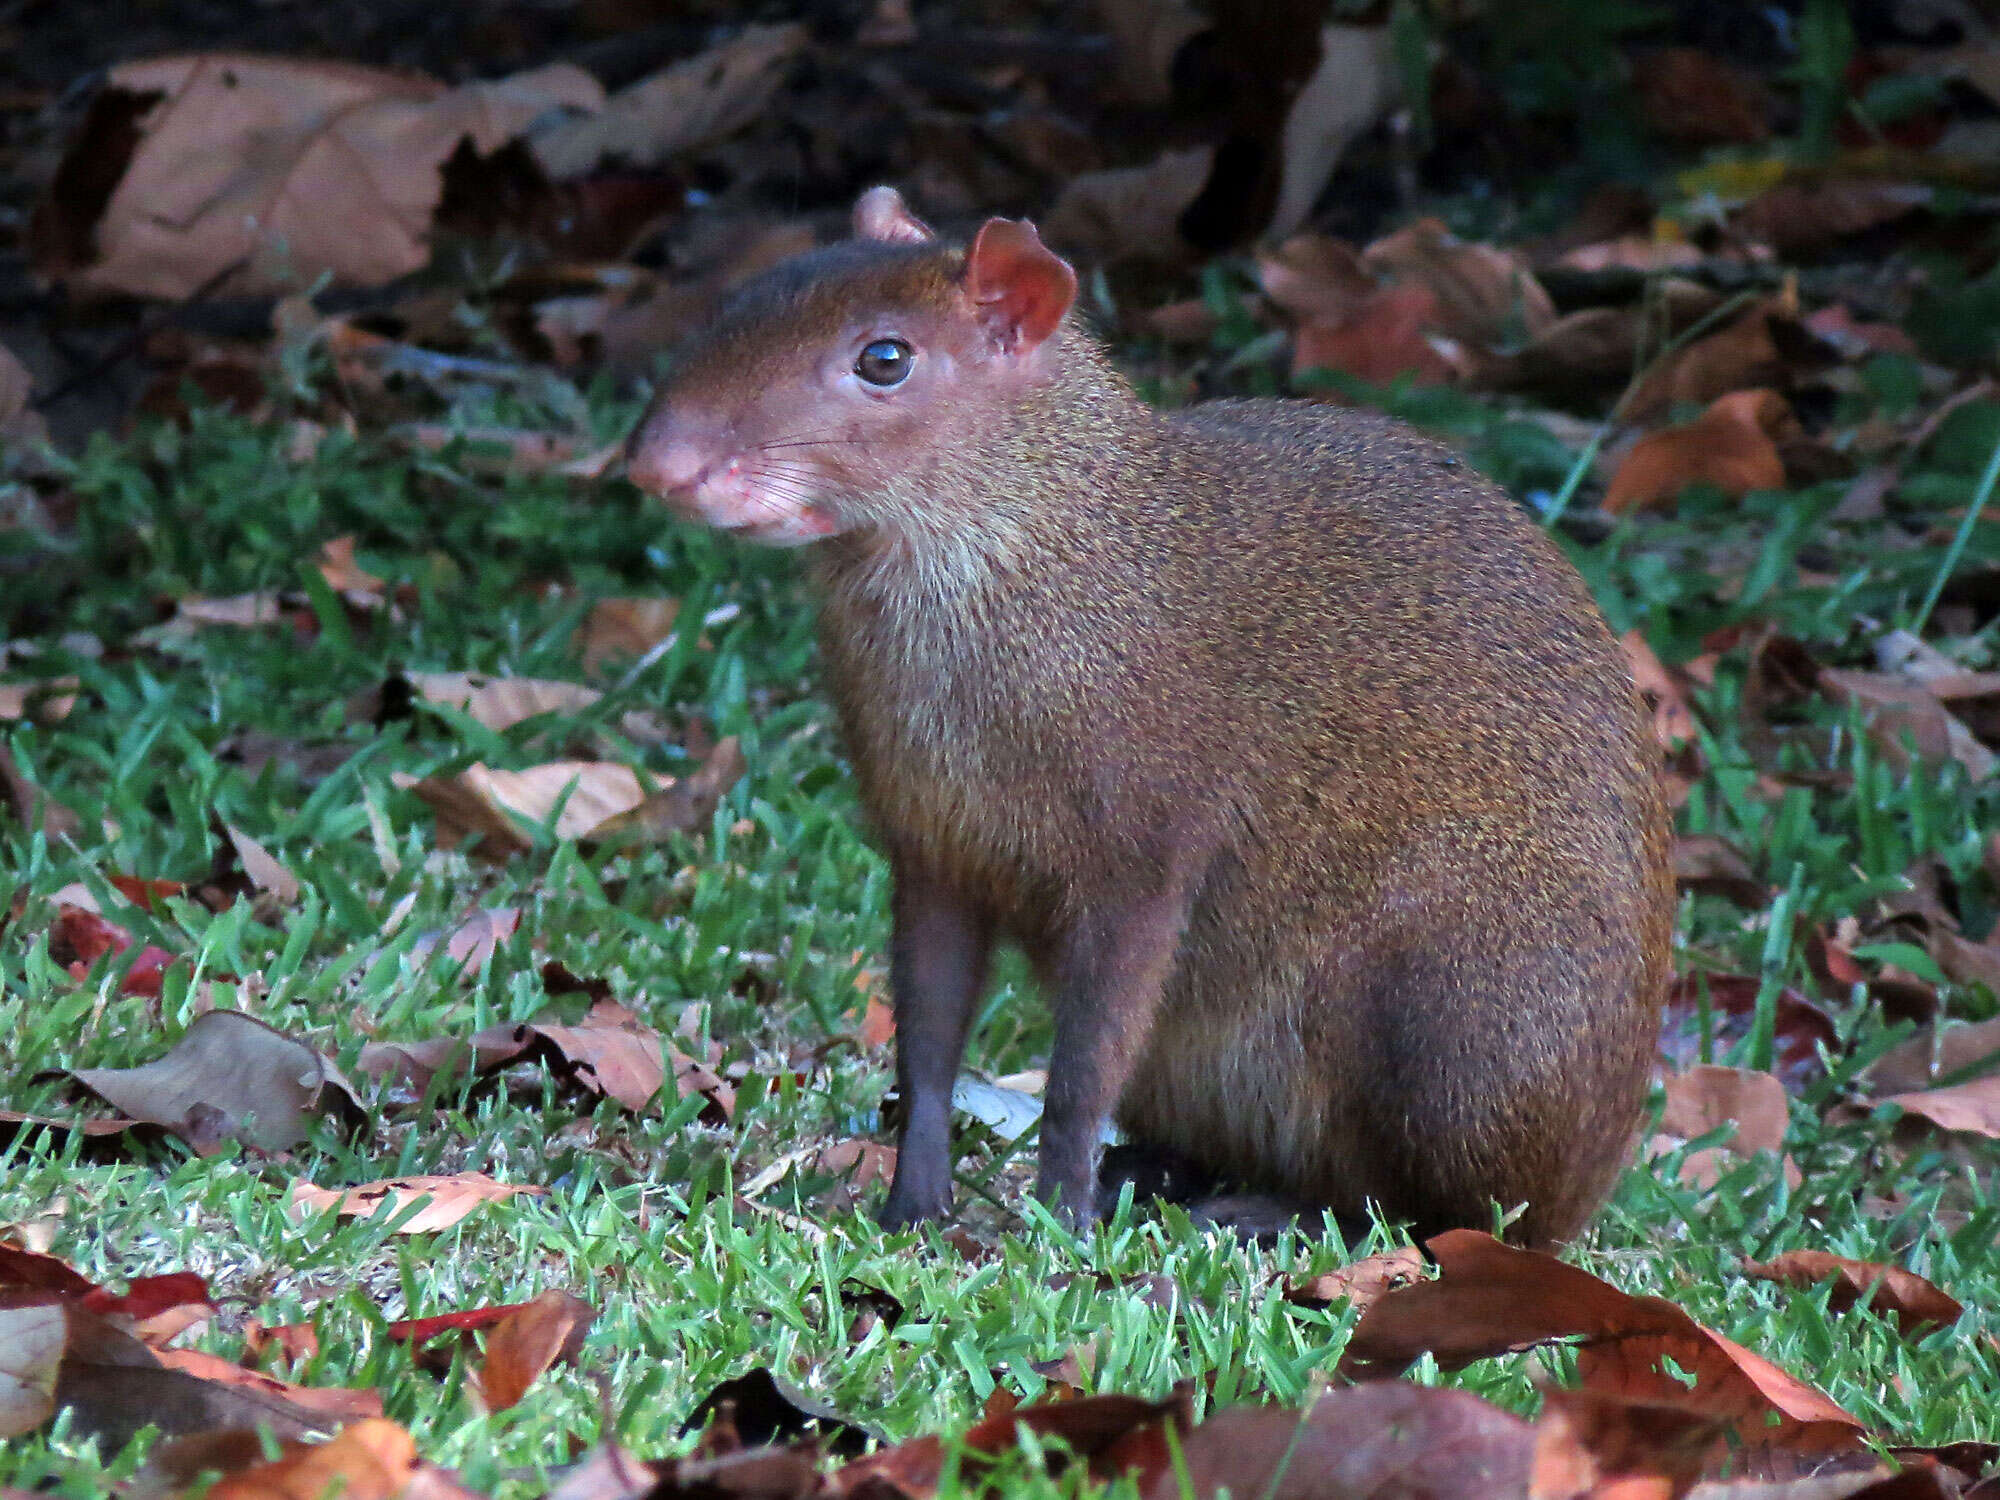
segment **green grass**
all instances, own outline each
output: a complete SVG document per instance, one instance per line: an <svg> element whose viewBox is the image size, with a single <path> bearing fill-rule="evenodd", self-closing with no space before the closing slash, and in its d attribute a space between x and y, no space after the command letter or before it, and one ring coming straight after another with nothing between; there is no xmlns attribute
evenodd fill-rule
<svg viewBox="0 0 2000 1500"><path fill-rule="evenodd" d="M428 1112L379 1104L366 1135L323 1134L285 1159L192 1158L175 1145L83 1157L77 1141L35 1136L0 1152L0 1226L66 1203L53 1250L97 1280L191 1268L227 1302L197 1346L236 1357L244 1321L318 1320L322 1352L295 1380L378 1386L428 1458L462 1467L472 1486L525 1497L579 1445L614 1436L647 1457L686 1446L681 1423L714 1384L760 1363L893 1438L964 1426L996 1384L1033 1396L1044 1382L1032 1367L1089 1346L1095 1388L1158 1396L1186 1376L1211 1380L1200 1400L1303 1399L1336 1359L1352 1317L1285 1303L1283 1278L1382 1246L1293 1237L1264 1252L1196 1231L1175 1211L1122 1216L1080 1243L1022 1209L1025 1154L967 1128L960 1200L1001 1251L984 1264L820 1202L834 1183L807 1170L740 1206L735 1190L774 1160L814 1143L874 1135L890 1058L841 1044L886 937L887 869L865 839L814 671L809 604L788 562L672 525L626 490L533 476L472 480L448 453L415 460L374 440L331 437L304 463L286 456L283 433L200 411L190 427L95 443L67 475L79 521L60 538L0 531L0 575L15 636L37 648L4 676L78 674L84 696L69 720L10 734L15 758L85 823L74 845L56 846L0 820L0 910L20 908L0 937L0 1104L67 1109L42 1068L133 1064L160 1054L204 998L245 1008L352 1064L367 1036L414 1041L553 1012L573 1019L586 1002L543 993L544 958L596 977L658 1027L718 1042L741 1078L737 1117L721 1130L663 1110L636 1117L529 1076L443 1089ZM1793 1106L1794 1191L1770 1159L1741 1162L1707 1194L1680 1185L1671 1159L1632 1168L1575 1260L1629 1290L1667 1296L1906 1443L2000 1437L1994 1148L1907 1139L1867 1110L1825 1111L1860 1094L1850 1063ZM637 850L545 846L497 866L436 849L431 812L390 777L567 754L576 726L535 720L500 734L429 712L384 731L349 721L345 700L401 667L583 679L571 634L593 597L669 593L707 627L616 687L587 740L631 708L661 708L743 739L749 770L700 835ZM1710 498L1569 546L1617 629L1640 627L1671 662L1726 626L1768 619L1836 661L1865 659L1867 629L1910 617L1936 574L1940 547L1887 545L1891 522L1835 526L1833 485L1734 505ZM1737 720L1745 651L1735 648L1702 701L1707 767L1680 819L1686 831L1723 833L1808 922L1861 912L1919 856L1941 860L1977 926L2000 907L1980 854L1997 795L1954 774L1899 774L1830 710L1787 753L1796 769L1846 773L1763 798ZM119 873L200 881L215 859L222 819L260 839L301 878L308 895L273 924L178 897L133 930L187 956L158 1001L121 995L109 964L78 985L48 956L49 894L77 877ZM462 1361L440 1380L380 1333L387 1320L522 1298L565 1286L601 1308L581 1369L552 1372L512 1411L482 1416L464 1392ZM320 543L355 534L364 564L417 592L406 621L346 617L322 593L318 634L212 628L183 640L144 635L175 597L304 588ZM1957 1327L1909 1340L1884 1318L1740 1276L1739 1264L1796 1247L1895 1261L1933 1277L1972 1308ZM429 1237L286 1213L288 1187L470 1169L545 1187ZM1560 487L1572 455L1520 417L1457 397L1391 391L1383 400L1465 439L1476 458L1523 493ZM1703 896L1682 903L1682 964L1812 986L1790 923ZM99 1453L60 1422L0 1451L0 1482L93 1496L141 1455ZM2000 412L1967 407L1932 444L1904 493L1941 515L1971 499ZM1049 1027L1018 967L1003 968L970 1061L997 1074L1043 1061ZM476 973L411 957L416 941L483 904L522 907L521 929ZM1526 1412L1561 1351L1485 1361L1447 1379ZM1878 1054L1894 1033L1855 997L1828 995L1855 1060ZM848 1280L892 1292L907 1314L851 1343ZM1179 1299L1156 1309L1117 1284L1145 1273L1171 1278ZM671 748L614 744L621 756L668 775L689 764ZM469 401L466 420L550 421L550 412ZM1962 567L2000 563L2000 528L1981 526ZM632 412L597 394L587 420L609 438ZM316 754L242 765L260 736ZM1992 632L1948 644L1969 666L1991 663ZM1992 995L1952 990L1956 1014L1989 1015ZM1883 370L1873 398L1886 410L1908 384Z"/></svg>

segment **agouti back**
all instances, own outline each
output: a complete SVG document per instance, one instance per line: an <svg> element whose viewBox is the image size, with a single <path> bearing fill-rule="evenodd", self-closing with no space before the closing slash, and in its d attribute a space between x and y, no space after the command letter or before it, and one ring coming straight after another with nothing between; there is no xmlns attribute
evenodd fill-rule
<svg viewBox="0 0 2000 1500"><path fill-rule="evenodd" d="M1387 419L1301 402L1223 401L1168 415L1144 405L1071 316L1075 276L1024 221L989 220L968 250L936 238L885 188L856 206L856 239L798 258L752 282L679 355L630 447L631 477L702 521L772 544L813 543L823 649L847 750L894 873L892 973L904 1122L888 1221L940 1216L951 1207L949 1095L995 939L1024 947L1055 1010L1042 1140L1041 1191L1074 1217L1087 1214L1104 1118L1221 1176L1359 1219L1370 1201L1426 1234L1526 1203L1515 1237L1543 1245L1579 1231L1621 1167L1640 1109L1669 959L1673 891L1654 749L1626 666L1577 573L1524 514L1440 446Z"/></svg>

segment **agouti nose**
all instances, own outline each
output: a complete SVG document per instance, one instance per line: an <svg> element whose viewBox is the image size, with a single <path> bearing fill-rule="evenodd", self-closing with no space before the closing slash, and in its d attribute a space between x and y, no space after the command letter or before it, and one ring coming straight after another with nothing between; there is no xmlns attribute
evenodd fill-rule
<svg viewBox="0 0 2000 1500"><path fill-rule="evenodd" d="M639 488L655 494L671 494L693 490L707 472L711 465L704 451L691 442L672 440L644 440L637 444L628 461L628 478Z"/></svg>

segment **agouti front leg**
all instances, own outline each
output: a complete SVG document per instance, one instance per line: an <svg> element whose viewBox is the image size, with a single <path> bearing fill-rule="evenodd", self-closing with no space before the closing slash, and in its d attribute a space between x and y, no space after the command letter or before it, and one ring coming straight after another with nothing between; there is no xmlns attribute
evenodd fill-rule
<svg viewBox="0 0 2000 1500"><path fill-rule="evenodd" d="M893 865L891 981L897 1036L896 1072L903 1113L895 1176L880 1219L889 1228L946 1216L952 1204L951 1101L953 1087L986 971L994 933L990 913L917 861L895 859Z"/></svg>
<svg viewBox="0 0 2000 1500"><path fill-rule="evenodd" d="M1152 888L1140 881L1081 916L1060 937L1055 952L1054 1038L1042 1121L1039 1194L1071 1224L1088 1223L1095 1215L1095 1182L1100 1134L1142 1052L1188 921L1193 889L1194 850L1183 850Z"/></svg>

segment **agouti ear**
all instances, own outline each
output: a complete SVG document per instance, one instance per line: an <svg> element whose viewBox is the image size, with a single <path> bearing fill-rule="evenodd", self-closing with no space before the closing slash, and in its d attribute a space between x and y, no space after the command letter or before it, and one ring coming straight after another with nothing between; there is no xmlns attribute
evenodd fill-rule
<svg viewBox="0 0 2000 1500"><path fill-rule="evenodd" d="M853 229L856 237L892 243L919 243L934 239L934 232L910 212L896 188L884 185L869 189L858 199L853 210Z"/></svg>
<svg viewBox="0 0 2000 1500"><path fill-rule="evenodd" d="M964 276L966 289L990 335L1004 352L1025 352L1038 346L1053 333L1075 300L1078 279L1070 265L1045 246L1031 221L994 218L983 224L968 253Z"/></svg>

